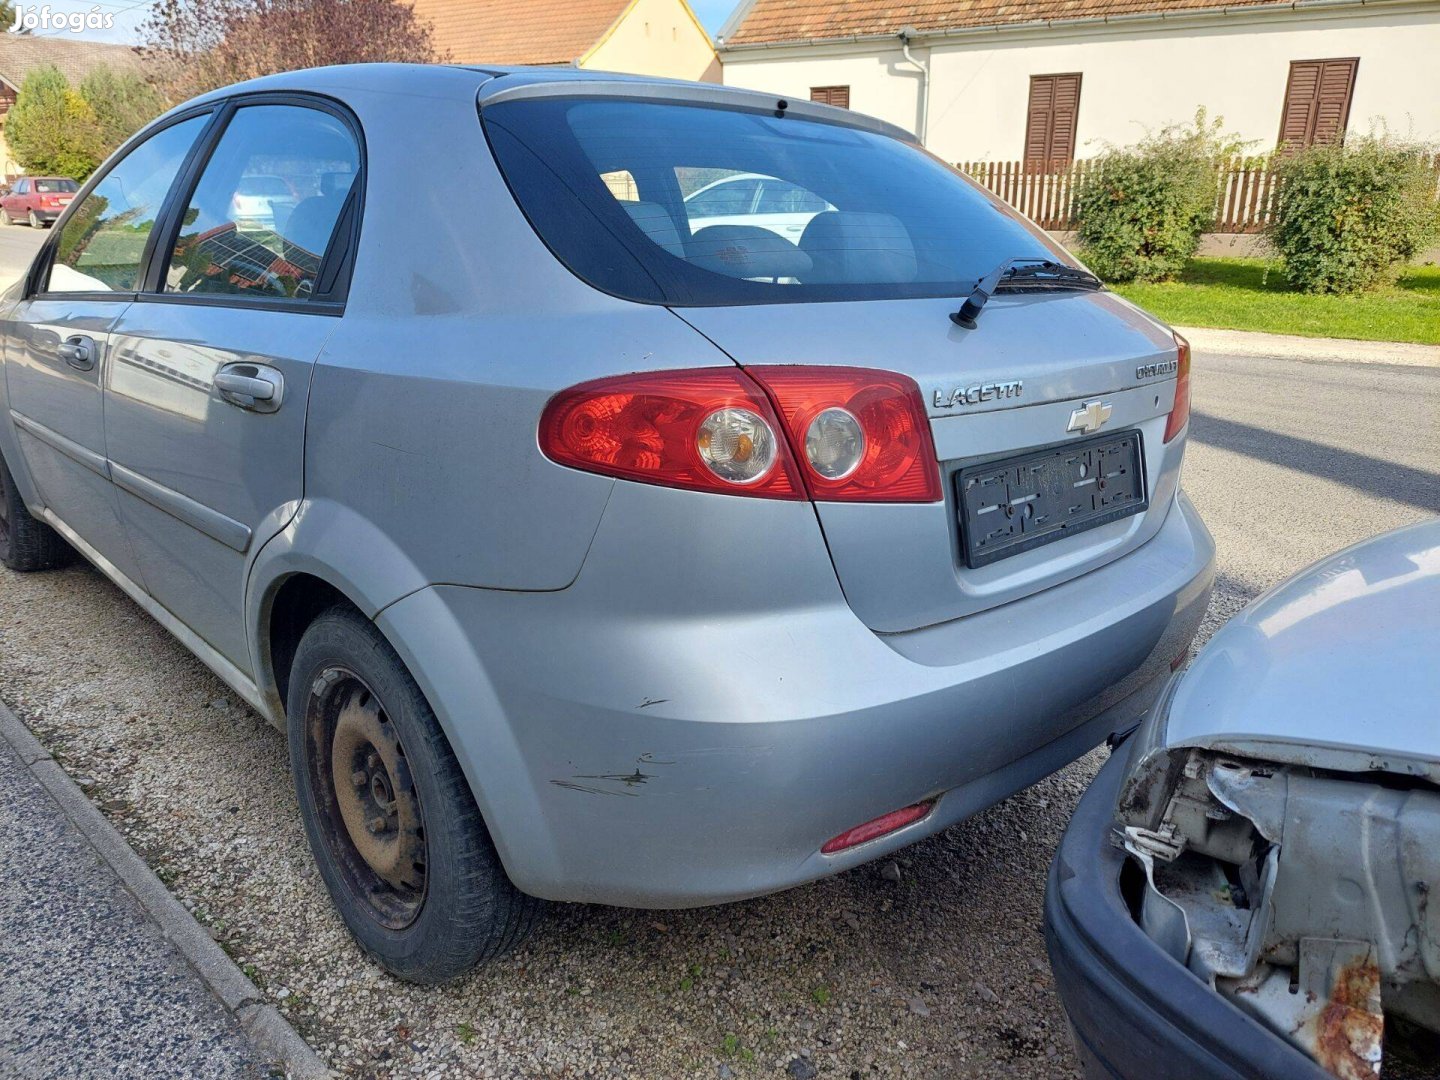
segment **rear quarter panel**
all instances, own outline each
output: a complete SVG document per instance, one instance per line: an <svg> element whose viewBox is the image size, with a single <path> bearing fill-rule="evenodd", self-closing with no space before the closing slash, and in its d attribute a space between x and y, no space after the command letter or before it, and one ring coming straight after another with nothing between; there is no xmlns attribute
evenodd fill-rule
<svg viewBox="0 0 1440 1080"><path fill-rule="evenodd" d="M297 569L324 569L368 614L432 582L525 591L564 589L578 574L614 481L556 465L540 454L536 436L539 413L555 390L591 378L640 370L731 364L723 353L664 308L619 301L585 286L554 260L525 220L492 162L473 97L478 75L455 73L470 80L470 91L416 101L413 95L347 90L343 98L356 112L366 134L368 179L362 235L346 312L317 364L309 403L303 512L257 566L258 589Z"/></svg>

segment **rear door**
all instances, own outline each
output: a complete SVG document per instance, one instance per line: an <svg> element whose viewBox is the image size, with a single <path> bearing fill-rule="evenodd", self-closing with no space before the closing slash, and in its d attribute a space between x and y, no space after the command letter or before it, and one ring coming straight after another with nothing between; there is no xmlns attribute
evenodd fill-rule
<svg viewBox="0 0 1440 1080"><path fill-rule="evenodd" d="M154 224L187 156L211 117L204 112L174 121L135 147L90 187L82 202L50 237L37 263L32 293L7 315L5 372L11 415L28 470L43 502L75 534L128 578L140 583L140 568L118 518L104 436L102 386L111 365L111 331L134 297Z"/></svg>
<svg viewBox="0 0 1440 1080"><path fill-rule="evenodd" d="M199 161L191 168L167 242L144 290L113 329L113 362L106 395L107 440L121 511L153 597L240 669L251 672L243 618L245 575L250 556L293 517L302 495L304 433L311 369L343 310L348 261L357 232L361 142L354 119L331 103L289 95L245 98L227 106ZM235 220L236 196L253 176L282 177L300 196L284 220Z"/></svg>

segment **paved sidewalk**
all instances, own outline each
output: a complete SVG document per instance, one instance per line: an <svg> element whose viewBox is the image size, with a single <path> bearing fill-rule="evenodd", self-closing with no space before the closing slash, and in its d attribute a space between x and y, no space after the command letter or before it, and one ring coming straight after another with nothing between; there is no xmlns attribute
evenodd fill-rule
<svg viewBox="0 0 1440 1080"><path fill-rule="evenodd" d="M0 704L0 969L0 1077L11 1079L203 1077L216 1080L286 1076L287 1068L277 1060L310 1053L286 1025L278 1033L271 1025L273 1009L253 1002L228 1007L196 968L173 938L201 928L166 894L180 915L164 927L156 920L153 897L144 903L134 890L135 869L116 856L114 842L124 843L16 719ZM256 1019L265 1023L258 1040L254 1037ZM132 851L122 851L148 874Z"/></svg>
<svg viewBox="0 0 1440 1080"><path fill-rule="evenodd" d="M1186 337L1196 351L1237 356L1275 357L1316 362L1378 364L1417 367L1440 367L1440 346L1398 342L1380 342L1177 326L1177 330Z"/></svg>

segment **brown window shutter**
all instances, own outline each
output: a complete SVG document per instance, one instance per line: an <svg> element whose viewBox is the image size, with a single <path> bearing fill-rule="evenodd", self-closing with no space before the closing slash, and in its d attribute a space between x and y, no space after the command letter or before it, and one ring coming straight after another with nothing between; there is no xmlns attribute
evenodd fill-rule
<svg viewBox="0 0 1440 1080"><path fill-rule="evenodd" d="M1278 141L1283 150L1342 140L1347 126L1359 58L1333 59L1291 62Z"/></svg>
<svg viewBox="0 0 1440 1080"><path fill-rule="evenodd" d="M1043 162L1074 160L1081 84L1081 73L1031 76L1024 150L1024 157L1028 164L1037 165Z"/></svg>
<svg viewBox="0 0 1440 1080"><path fill-rule="evenodd" d="M843 108L850 108L850 87L846 85L833 86L811 87L811 101Z"/></svg>

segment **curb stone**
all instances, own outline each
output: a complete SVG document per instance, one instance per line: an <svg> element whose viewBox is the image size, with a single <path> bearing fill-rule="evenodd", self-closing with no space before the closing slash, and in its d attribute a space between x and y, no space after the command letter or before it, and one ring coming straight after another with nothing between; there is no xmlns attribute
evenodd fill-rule
<svg viewBox="0 0 1440 1080"><path fill-rule="evenodd" d="M264 1001L263 995L165 886L108 820L52 758L26 725L0 700L0 737L13 749L102 860L107 865L241 1027L257 1049L280 1064L290 1080L330 1080L335 1076L274 1006Z"/></svg>
<svg viewBox="0 0 1440 1080"><path fill-rule="evenodd" d="M1190 342L1194 350L1244 356L1271 357L1318 362L1376 364L1416 367L1440 367L1440 346L1398 342L1384 342L1274 334L1248 331L1177 326L1176 330Z"/></svg>

